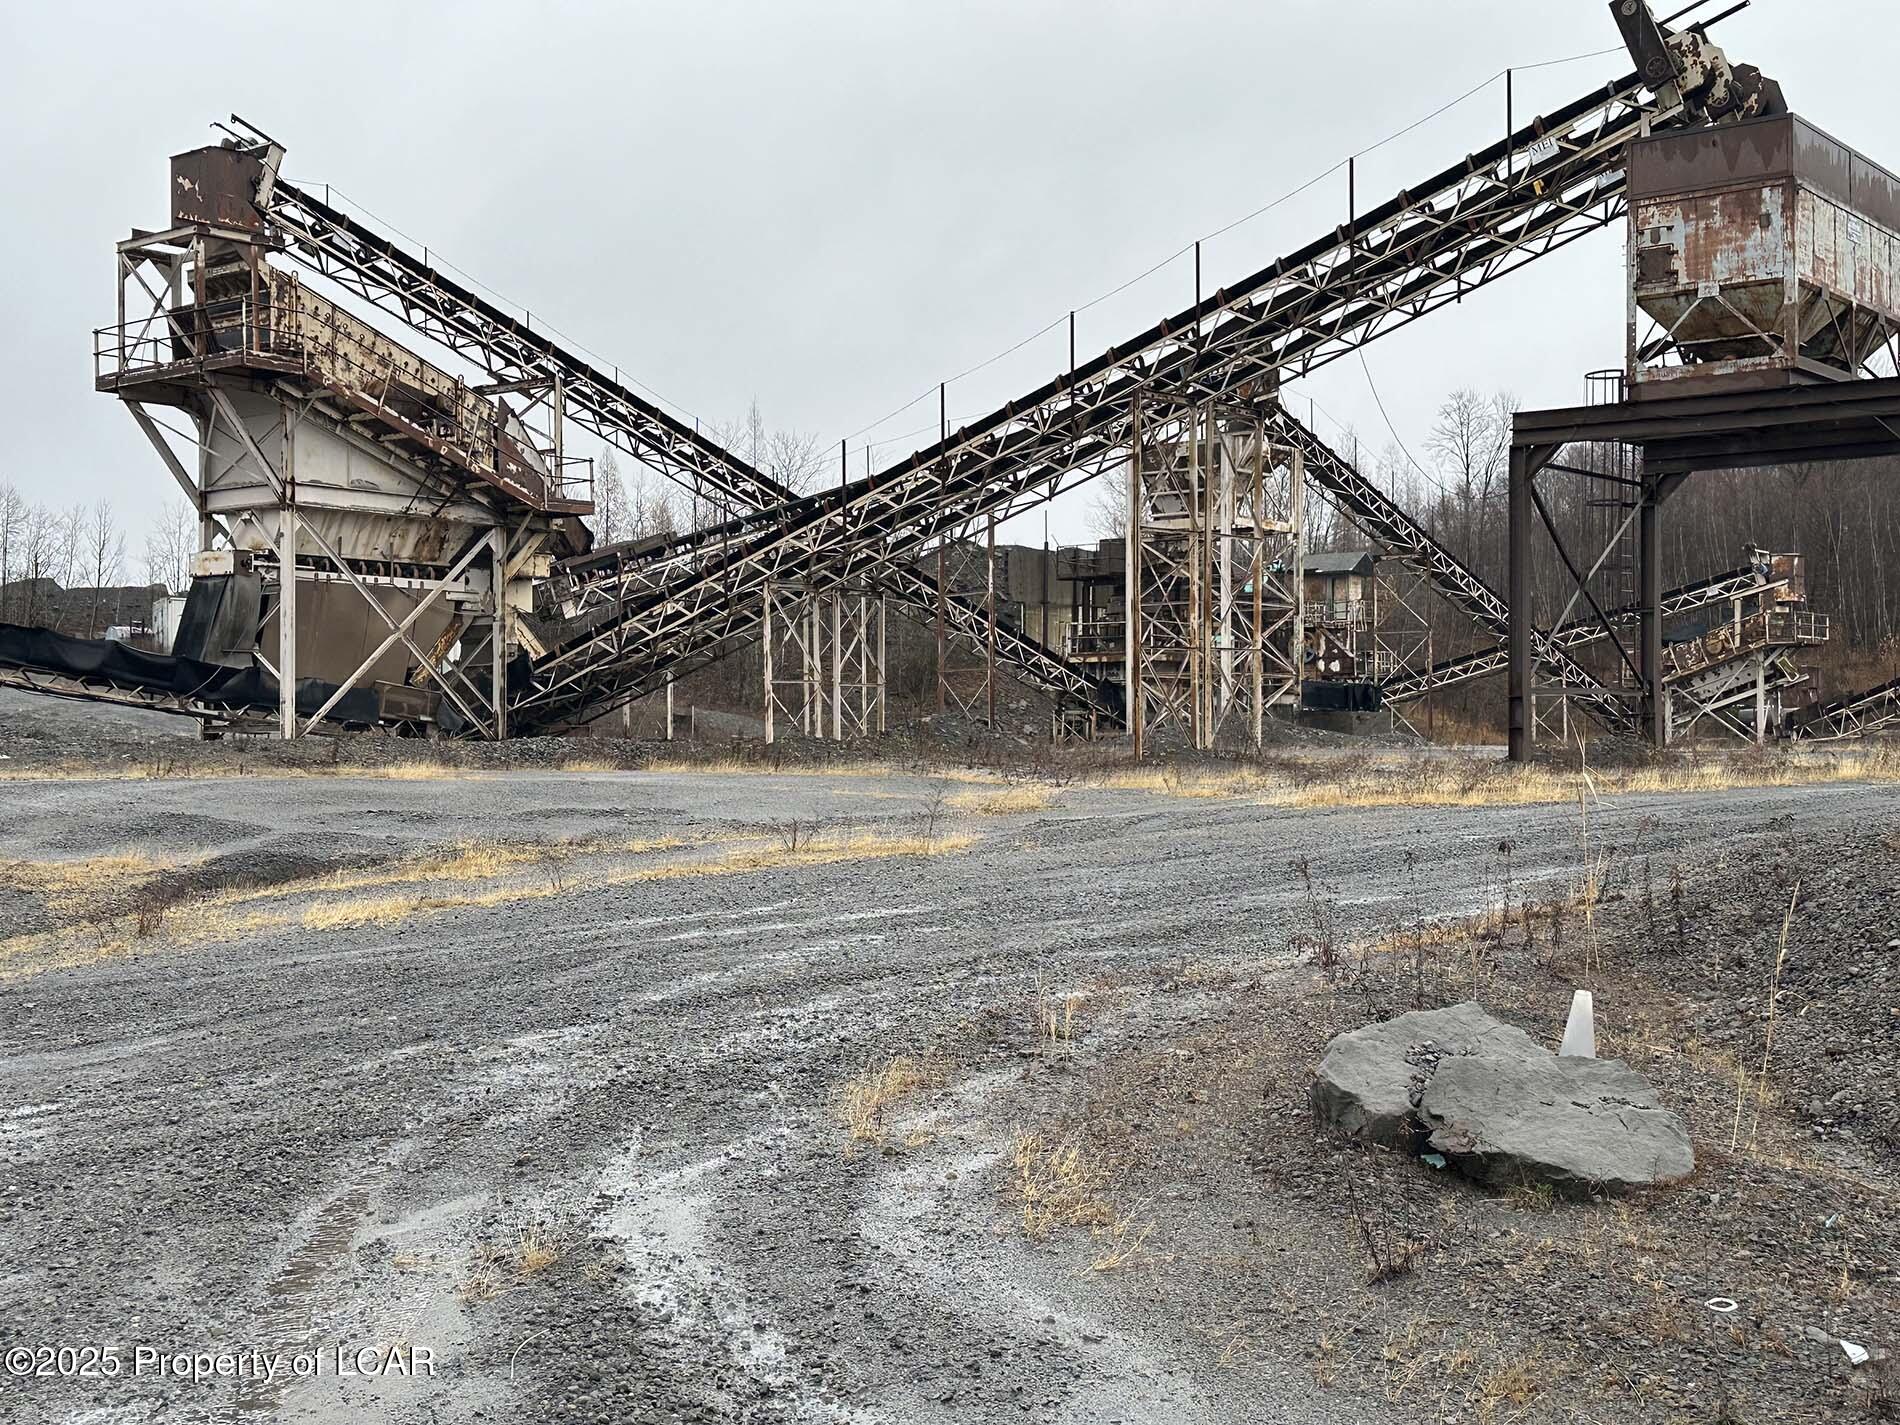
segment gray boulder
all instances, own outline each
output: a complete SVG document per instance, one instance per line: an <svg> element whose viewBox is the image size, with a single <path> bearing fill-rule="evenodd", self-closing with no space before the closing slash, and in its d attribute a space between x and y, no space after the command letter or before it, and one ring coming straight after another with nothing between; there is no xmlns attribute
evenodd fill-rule
<svg viewBox="0 0 1900 1425"><path fill-rule="evenodd" d="M1679 1116L1663 1107L1647 1080L1619 1060L1551 1056L1540 1051L1536 1056L1477 1055L1444 1060L1425 1086L1419 1104L1419 1118L1430 1132L1429 1145L1467 1175L1497 1187L1545 1184L1565 1193L1627 1189L1681 1181L1694 1173L1694 1156L1687 1128Z"/></svg>
<svg viewBox="0 0 1900 1425"><path fill-rule="evenodd" d="M1506 1058L1551 1057L1521 1031L1493 1018L1475 1004L1465 1003L1441 1009L1416 1011L1339 1035L1328 1044L1310 1094L1316 1118L1321 1128L1395 1148L1411 1149L1425 1134L1415 1110L1424 1087L1445 1060L1482 1054Z"/></svg>
<svg viewBox="0 0 1900 1425"><path fill-rule="evenodd" d="M1621 1061L1554 1055L1521 1032L1468 1003L1437 1010L1412 1012L1335 1037L1321 1060L1310 1097L1321 1128L1409 1152L1429 1146L1466 1175L1498 1187L1547 1184L1559 1191L1618 1190L1676 1182L1693 1174L1694 1156L1687 1129L1680 1117L1662 1106L1649 1082Z"/></svg>

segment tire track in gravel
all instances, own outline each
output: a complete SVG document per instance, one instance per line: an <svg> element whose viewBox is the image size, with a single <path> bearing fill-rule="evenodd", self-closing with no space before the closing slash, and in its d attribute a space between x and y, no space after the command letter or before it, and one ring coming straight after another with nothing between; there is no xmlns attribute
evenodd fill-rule
<svg viewBox="0 0 1900 1425"><path fill-rule="evenodd" d="M610 886L560 902L449 911L393 928L281 933L203 950L72 968L0 987L0 1091L11 1105L57 1105L8 1123L1 1217L14 1247L0 1273L0 1317L51 1335L256 1346L289 1295L325 1331L427 1331L449 1357L437 1381L282 1398L309 1420L631 1419L853 1420L1217 1419L1244 1408L1320 1420L1319 1405L1170 1368L1175 1342L1107 1316L1074 1271L996 1234L1001 1121L1048 1086L1020 1084L1015 1045L969 1039L987 1014L1022 1018L1035 984L1193 961L1259 963L1281 953L1302 890L1292 862L1311 854L1349 937L1389 925L1412 850L1427 914L1464 914L1495 897L1488 857L1508 838L1518 879L1572 875L1579 862L1575 812L1551 807L1304 813L1073 789L1047 813L992 821L971 853ZM627 829L630 798L643 834L814 813L826 779L498 778L500 807L470 807L465 784L309 781L268 813L270 835L298 836L365 801L401 820L403 850L450 843L556 789L573 832ZM1605 803L1604 842L1709 852L1763 832L1878 811L1886 792L1840 787ZM943 1047L964 1057L938 1143L899 1155L842 1157L832 1098L844 1077L883 1055ZM463 1303L469 1251L538 1215L566 1234L564 1260L505 1296ZM235 1393L157 1396L121 1382L102 1399L134 1419L232 1418ZM90 790L69 807L50 783L36 791L42 818L62 815L80 854L114 849L113 808ZM229 806L228 782L154 789L166 812ZM74 1420L89 1397L53 1392L19 1402L25 1419Z"/></svg>

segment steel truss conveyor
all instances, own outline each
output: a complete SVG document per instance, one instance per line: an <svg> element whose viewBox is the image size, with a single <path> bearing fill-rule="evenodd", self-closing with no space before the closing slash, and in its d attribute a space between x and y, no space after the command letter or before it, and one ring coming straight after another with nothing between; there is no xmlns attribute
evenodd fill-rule
<svg viewBox="0 0 1900 1425"><path fill-rule="evenodd" d="M639 394L615 370L611 375L530 323L498 307L426 260L315 194L278 176L262 198L274 230L293 259L488 372L492 390L531 391L557 405L563 418L623 451L691 493L699 503L727 517L765 512L770 519L797 501L797 493ZM999 616L993 634L998 658L1069 705L1118 718L1120 691L1096 679ZM943 617L947 632L981 649L991 640L991 617L983 601L947 592L941 595L929 574L905 564L880 569L876 584L923 621ZM639 566L623 560L585 560L591 578L630 592L642 586ZM605 712L644 688L601 699L589 713Z"/></svg>
<svg viewBox="0 0 1900 1425"><path fill-rule="evenodd" d="M1498 644L1439 661L1430 668L1405 672L1382 683L1382 699L1388 706L1412 701L1442 690L1502 673L1508 663L1508 649L1501 640ZM1669 619L1765 592L1787 581L1766 579L1752 564L1663 592L1659 605L1661 617ZM1625 605L1608 610L1608 621L1592 616L1577 618L1541 636L1566 653L1613 637L1618 630L1634 629L1640 623L1640 605ZM1763 661L1764 692L1778 693L1806 684L1808 675L1779 650ZM1753 737L1755 729L1751 718L1724 705L1702 706L1685 677L1673 676L1669 681L1681 685L1684 696L1705 715L1717 720L1738 736ZM1752 657L1759 649L1753 643L1732 651L1738 657ZM1747 692L1756 691L1751 675Z"/></svg>
<svg viewBox="0 0 1900 1425"><path fill-rule="evenodd" d="M1267 414L1281 378L1306 373L1622 216L1625 158L1629 140L1656 128L1693 126L1746 112L1760 77L1727 63L1695 28L1667 38L1662 61L1632 43L1649 79L1632 75L1538 120L1301 250L882 472L818 495L799 497L553 341L306 191L271 174L258 199L292 257L484 367L495 379L489 392L534 390L573 420L732 515L710 538L691 538L654 561L619 561L569 585L577 617L536 660L528 684L512 688L516 728L561 726L655 689L666 675L706 661L757 629L766 589L775 582L826 585L873 579L967 636L989 627L975 601L944 599L910 562L928 541L1028 509L1116 464L1137 441L1174 439L1197 408L1254 403ZM1413 560L1447 596L1489 629L1501 615L1501 600L1334 456L1318 480L1359 523ZM1034 679L1111 714L1118 695L1013 630L1000 654ZM1561 679L1586 691L1593 680L1554 649L1543 649ZM1599 693L1593 701L1606 721L1628 721L1618 703Z"/></svg>
<svg viewBox="0 0 1900 1425"><path fill-rule="evenodd" d="M1788 720L1787 735L1800 740L1821 741L1861 735L1900 724L1900 677L1886 683L1796 712Z"/></svg>
<svg viewBox="0 0 1900 1425"><path fill-rule="evenodd" d="M1508 650L1501 640L1495 647L1484 648L1439 661L1430 668L1407 672L1386 681L1381 687L1385 703L1408 702L1440 690L1503 673L1508 660ZM1767 587L1757 569L1745 566L1664 592L1660 609L1665 619L1724 603ZM1609 610L1609 625L1592 615L1574 619L1545 635L1552 645L1567 652L1610 638L1611 630L1637 626L1641 607L1629 604Z"/></svg>
<svg viewBox="0 0 1900 1425"><path fill-rule="evenodd" d="M658 686L666 673L757 627L766 585L800 576L845 581L890 567L936 538L986 518L1008 519L1114 466L1135 442L1176 438L1198 406L1255 402L1287 437L1299 428L1272 400L1281 379L1302 375L1617 220L1624 212L1626 146L1646 131L1709 122L1709 111L1667 83L1660 95L1634 74L1563 107L1294 253L883 471L733 523L715 540L692 541L652 566L604 578L582 593L603 615L538 659L516 715L540 726L559 725ZM1334 456L1315 477L1360 521L1410 526L1408 555L1457 604L1493 632L1503 632L1503 601ZM1587 691L1596 680L1548 645L1543 652L1566 682ZM1607 722L1630 725L1622 704L1600 691L1590 701Z"/></svg>

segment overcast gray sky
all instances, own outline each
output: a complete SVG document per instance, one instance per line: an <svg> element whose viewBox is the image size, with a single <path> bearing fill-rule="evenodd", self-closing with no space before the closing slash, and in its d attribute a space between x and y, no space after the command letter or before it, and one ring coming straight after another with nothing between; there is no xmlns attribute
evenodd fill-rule
<svg viewBox="0 0 1900 1425"><path fill-rule="evenodd" d="M8 431L0 475L41 501L113 499L135 529L172 487L128 417L91 388L91 329L112 319L112 242L167 220L166 156L216 139L208 123L237 111L287 144L286 173L333 189L695 415L725 422L756 398L769 424L794 427L896 459L935 429L935 386L1428 114L1501 70L1617 46L1604 0L1242 0L1137 4L1108 0L566 4L138 6L0 3L0 184L11 223L0 390ZM1621 234L1603 233L1367 349L1370 372L1401 437L1421 457L1433 410L1451 387L1507 388L1531 405L1578 400L1582 371L1622 361ZM1760 0L1717 32L1731 54L1779 78L1793 107L1876 159L1900 168L1892 69L1900 12L1891 0ZM1496 139L1504 126L1502 83L1359 160L1362 207ZM1339 174L1206 245L1209 289L1304 244L1345 217L1345 180ZM1184 256L1078 318L1085 357L1192 298L1192 261ZM951 386L952 418L984 412L1063 366L1066 336L1058 329ZM1376 450L1390 439L1357 360L1338 363L1295 388ZM1620 52L1517 76L1519 122L1627 72ZM864 428L927 391L932 396L864 434ZM1066 511L1056 534L1082 534L1080 514Z"/></svg>

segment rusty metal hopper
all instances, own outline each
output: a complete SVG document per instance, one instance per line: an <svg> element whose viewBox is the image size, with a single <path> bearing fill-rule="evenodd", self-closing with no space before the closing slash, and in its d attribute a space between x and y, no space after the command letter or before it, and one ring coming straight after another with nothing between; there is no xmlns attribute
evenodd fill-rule
<svg viewBox="0 0 1900 1425"><path fill-rule="evenodd" d="M1630 146L1631 373L1637 382L1742 378L1776 383L1850 378L1900 330L1900 179L1793 114L1647 138Z"/></svg>

